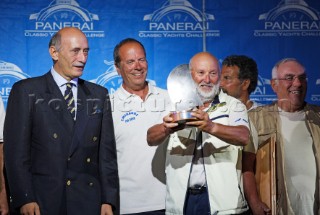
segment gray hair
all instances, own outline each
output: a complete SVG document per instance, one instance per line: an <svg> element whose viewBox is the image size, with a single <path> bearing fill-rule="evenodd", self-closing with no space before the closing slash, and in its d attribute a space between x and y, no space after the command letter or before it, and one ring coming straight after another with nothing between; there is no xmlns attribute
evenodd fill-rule
<svg viewBox="0 0 320 215"><path fill-rule="evenodd" d="M287 62L295 62L302 66L304 71L305 69L305 68L297 59L293 58L286 58L282 59L276 63L272 69L272 79L277 79L278 77L278 70L279 66Z"/></svg>
<svg viewBox="0 0 320 215"><path fill-rule="evenodd" d="M59 31L55 33L51 38L49 42L49 49L52 45L53 46L55 47L57 51L59 51L61 47L61 35Z"/></svg>

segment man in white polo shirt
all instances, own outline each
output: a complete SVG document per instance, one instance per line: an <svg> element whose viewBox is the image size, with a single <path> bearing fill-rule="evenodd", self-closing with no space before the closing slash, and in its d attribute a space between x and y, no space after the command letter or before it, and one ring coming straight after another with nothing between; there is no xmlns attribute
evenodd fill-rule
<svg viewBox="0 0 320 215"><path fill-rule="evenodd" d="M130 37L119 42L114 49L114 60L117 71L122 76L123 82L120 88L112 95L113 103L113 117L115 133L120 185L120 214L134 214L157 215L164 214L165 204L165 174L164 170L165 162L165 146L161 146L152 148L147 146L146 134L149 127L162 121L163 116L167 114L170 107L170 100L166 91L151 85L146 80L148 65L144 46L138 41Z"/></svg>

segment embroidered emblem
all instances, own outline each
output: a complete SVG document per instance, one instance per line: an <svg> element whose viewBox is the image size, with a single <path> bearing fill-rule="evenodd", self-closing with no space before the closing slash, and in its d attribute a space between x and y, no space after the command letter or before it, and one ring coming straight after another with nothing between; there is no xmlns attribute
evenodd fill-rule
<svg viewBox="0 0 320 215"><path fill-rule="evenodd" d="M209 113L212 112L216 110L217 110L218 107L221 107L226 105L226 102L221 102L223 103L219 103L212 106L205 112Z"/></svg>

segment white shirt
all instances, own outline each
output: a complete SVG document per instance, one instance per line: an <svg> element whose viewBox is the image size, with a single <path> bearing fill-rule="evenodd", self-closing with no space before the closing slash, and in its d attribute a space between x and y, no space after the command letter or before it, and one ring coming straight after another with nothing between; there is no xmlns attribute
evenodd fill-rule
<svg viewBox="0 0 320 215"><path fill-rule="evenodd" d="M314 198L315 194L317 177L316 174L316 163L313 148L313 141L305 123L305 112L303 111L291 113L280 110L279 114L281 121L281 129L284 143L285 171L285 180L287 184L288 194L291 204L291 206L295 214L304 214L302 215L314 214L314 210L313 208L315 199Z"/></svg>
<svg viewBox="0 0 320 215"><path fill-rule="evenodd" d="M197 149L196 152L198 156L200 156L199 160L196 161L196 163L193 163L191 170L189 185L189 187L192 187L196 185L205 186L206 184L205 172L202 154L199 155L198 153L202 153L202 146L198 143ZM247 127L249 126L248 123L247 119L248 119L247 115L247 111L248 110L244 109L241 111L231 111L229 115L228 114L229 122L228 126L236 126L243 125ZM206 108L205 111L209 109L211 106L210 104L210 107ZM206 136L209 134L201 134Z"/></svg>
<svg viewBox="0 0 320 215"><path fill-rule="evenodd" d="M161 123L164 116L167 115L171 107L169 96L166 91L156 87L149 85L149 91L144 102L139 96L129 93L121 86L114 94L110 96L113 110L113 117L116 142L118 164L118 168L120 184L120 214L136 213L156 210L165 209L165 197L166 193L165 180L165 161L166 145L162 144L158 146L149 147L146 140L148 128L156 124Z"/></svg>
<svg viewBox="0 0 320 215"><path fill-rule="evenodd" d="M51 73L55 82L56 82L63 96L64 96L66 88L66 83L68 83L69 81L68 81L64 78L58 73L55 71L53 67L51 69ZM78 78L76 78L70 81L71 84L72 83L73 84L72 91L75 103L75 117L76 119L77 111L77 103L78 85Z"/></svg>
<svg viewBox="0 0 320 215"><path fill-rule="evenodd" d="M237 166L241 164L241 151L243 147L229 144L214 136L202 131L202 143L205 153L204 158L205 174L207 185L211 213L213 214L218 211L219 214L240 214L248 209L242 190L241 169ZM166 165L167 189L166 214L183 214L183 208L186 196L187 187L189 186L188 181L190 174L191 163L193 158L193 149L195 137L195 128L186 128L170 135L167 154ZM248 118L246 108L244 104L238 100L222 92L219 95L220 105L216 109L208 111L210 119L214 122L226 125L234 125L241 124L248 127Z"/></svg>

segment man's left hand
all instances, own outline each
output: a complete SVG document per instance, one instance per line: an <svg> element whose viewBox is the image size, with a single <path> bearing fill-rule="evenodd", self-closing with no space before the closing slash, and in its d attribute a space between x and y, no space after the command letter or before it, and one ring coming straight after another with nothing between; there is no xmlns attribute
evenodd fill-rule
<svg viewBox="0 0 320 215"><path fill-rule="evenodd" d="M101 215L113 215L112 206L109 204L102 204L101 209Z"/></svg>
<svg viewBox="0 0 320 215"><path fill-rule="evenodd" d="M197 110L192 111L191 115L196 118L196 120L185 123L189 126L193 126L197 127L201 130L207 133L210 133L211 130L214 125L214 124L210 119L208 113L203 111L199 109L195 109Z"/></svg>

